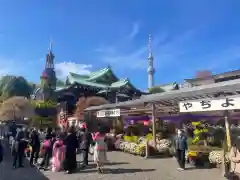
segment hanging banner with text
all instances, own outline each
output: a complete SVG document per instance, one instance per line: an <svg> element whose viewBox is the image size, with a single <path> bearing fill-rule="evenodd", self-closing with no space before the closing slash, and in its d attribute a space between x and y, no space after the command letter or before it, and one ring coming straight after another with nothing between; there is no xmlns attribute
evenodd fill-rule
<svg viewBox="0 0 240 180"><path fill-rule="evenodd" d="M211 111L217 111L222 110L220 111L229 110L240 109L240 96L236 97L229 97L218 99L205 99L193 101L184 101L179 103L179 106L180 112L192 112Z"/></svg>
<svg viewBox="0 0 240 180"><path fill-rule="evenodd" d="M120 115L120 109L112 109L110 110L102 110L97 112L97 117L119 117Z"/></svg>

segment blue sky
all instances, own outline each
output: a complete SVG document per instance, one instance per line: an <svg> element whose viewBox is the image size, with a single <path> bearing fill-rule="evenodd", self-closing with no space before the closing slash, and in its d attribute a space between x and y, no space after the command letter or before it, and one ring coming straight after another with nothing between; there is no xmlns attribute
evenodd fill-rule
<svg viewBox="0 0 240 180"><path fill-rule="evenodd" d="M52 39L57 72L60 77L65 77L69 71L80 73L87 73L110 65L119 77L129 77L133 84L142 89L147 89L147 61L148 51L147 46L148 34L152 34L153 38L154 65L156 70L155 77L155 84L159 84L177 81L181 82L184 78L191 78L198 70L211 70L214 74L240 68L240 0L100 0L26 0L22 1L16 0L0 0L0 74L11 74L22 75L31 81L38 82L40 74L44 67L45 56L48 50L50 39Z"/></svg>

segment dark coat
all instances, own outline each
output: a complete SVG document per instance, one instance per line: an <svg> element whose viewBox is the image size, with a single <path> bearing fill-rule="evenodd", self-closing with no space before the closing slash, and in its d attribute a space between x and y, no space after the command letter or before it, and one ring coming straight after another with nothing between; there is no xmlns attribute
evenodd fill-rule
<svg viewBox="0 0 240 180"><path fill-rule="evenodd" d="M30 136L30 142L31 146L36 147L40 147L40 143L39 134L35 131L33 131Z"/></svg>
<svg viewBox="0 0 240 180"><path fill-rule="evenodd" d="M79 136L79 141L80 143L79 148L83 150L89 149L89 147L92 142L92 137L90 133L88 132L81 132Z"/></svg>
<svg viewBox="0 0 240 180"><path fill-rule="evenodd" d="M21 129L20 131L18 131L15 137L15 140L18 141L22 140L24 137L24 133Z"/></svg>
<svg viewBox="0 0 240 180"><path fill-rule="evenodd" d="M175 137L175 149L178 150L187 150L188 148L186 135L185 137L184 135L180 137L178 136Z"/></svg>
<svg viewBox="0 0 240 180"><path fill-rule="evenodd" d="M64 169L70 171L74 170L75 168L76 170L76 164L77 166L76 159L76 151L78 144L77 138L75 133L70 133L72 134L68 134L64 141L64 145L66 146L65 156L64 165Z"/></svg>
<svg viewBox="0 0 240 180"><path fill-rule="evenodd" d="M66 147L66 151L71 152L76 152L77 146L78 148L78 143L77 138L75 133L70 133L72 134L68 134L64 140L64 143Z"/></svg>
<svg viewBox="0 0 240 180"><path fill-rule="evenodd" d="M3 160L4 152L2 143L0 141L0 164Z"/></svg>

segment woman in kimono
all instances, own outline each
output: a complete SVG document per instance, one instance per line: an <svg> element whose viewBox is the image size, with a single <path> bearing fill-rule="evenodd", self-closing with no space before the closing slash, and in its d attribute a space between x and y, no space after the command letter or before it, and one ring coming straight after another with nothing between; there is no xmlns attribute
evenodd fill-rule
<svg viewBox="0 0 240 180"><path fill-rule="evenodd" d="M95 135L93 135L93 139L94 143L95 144L93 148L93 152L94 156L93 155L94 161L97 165L97 170L99 173L103 173L103 166L106 161L107 157L106 159L106 153L107 149L105 133L104 134L103 128L100 128L99 132L95 133Z"/></svg>
<svg viewBox="0 0 240 180"><path fill-rule="evenodd" d="M65 153L65 149L63 139L63 134L60 134L57 138L53 146L53 150L52 165L52 171L54 172L58 172L62 169L63 161L64 163Z"/></svg>
<svg viewBox="0 0 240 180"><path fill-rule="evenodd" d="M231 149L229 154L230 166L230 171L227 178L230 180L239 180L240 178L240 137L237 137L237 138L234 143Z"/></svg>
<svg viewBox="0 0 240 180"><path fill-rule="evenodd" d="M69 174L73 173L74 169L75 171L77 166L76 157L76 151L78 147L78 143L74 127L70 127L68 131L68 133L64 141L65 149L65 153L64 168L67 174Z"/></svg>

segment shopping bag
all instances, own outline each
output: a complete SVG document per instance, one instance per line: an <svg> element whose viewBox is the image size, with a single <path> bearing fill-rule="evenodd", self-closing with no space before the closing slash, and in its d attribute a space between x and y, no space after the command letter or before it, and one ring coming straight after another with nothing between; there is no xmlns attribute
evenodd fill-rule
<svg viewBox="0 0 240 180"><path fill-rule="evenodd" d="M94 146L90 145L89 150L89 154L92 155L94 154Z"/></svg>

